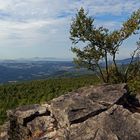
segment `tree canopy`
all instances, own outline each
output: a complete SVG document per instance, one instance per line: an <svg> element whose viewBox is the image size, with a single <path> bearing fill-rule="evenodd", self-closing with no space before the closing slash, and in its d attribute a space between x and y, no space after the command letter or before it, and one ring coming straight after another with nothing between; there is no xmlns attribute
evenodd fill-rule
<svg viewBox="0 0 140 140"><path fill-rule="evenodd" d="M112 81L117 83L118 82L127 82L128 78L128 72L130 71L130 67L129 64L124 73L123 74L116 62L116 56L119 51L119 47L122 45L123 41L130 37L133 34L137 34L137 32L140 28L140 9L132 13L132 14L128 20L123 23L121 28L119 30L109 31L109 29L102 27L96 27L94 23L94 18L93 18L86 13L83 8L81 8L76 15L76 16L72 21L71 27L70 30L70 39L72 40L72 44L74 45L72 48L72 52L76 54L76 58L74 58L75 63L80 67L84 67L89 69L90 70L96 71L96 73L103 81L107 83L113 80L111 75L112 73L110 70L109 60L108 56L111 56L112 60L112 64L111 67L113 71L113 78L114 76L116 80ZM140 49L139 44L137 48L136 48L132 54L132 56L130 64L131 66L135 56ZM103 69L101 65L100 66L101 61L105 61L105 69ZM81 48L76 46L78 44L82 44L80 43L84 43L85 46Z"/></svg>

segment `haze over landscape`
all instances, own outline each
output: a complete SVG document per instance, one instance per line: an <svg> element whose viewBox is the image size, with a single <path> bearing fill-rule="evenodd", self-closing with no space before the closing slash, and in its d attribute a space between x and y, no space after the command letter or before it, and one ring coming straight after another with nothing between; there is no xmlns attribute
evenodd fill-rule
<svg viewBox="0 0 140 140"><path fill-rule="evenodd" d="M48 0L23 0L25 1L19 0L0 0L0 59L17 59L21 58L46 57L51 57L61 59L61 58L66 59L72 60L73 56L70 49L71 45L69 38L70 23L75 14L80 7L84 7L85 10L89 11L89 15L95 18L95 22L98 27L102 25L112 30L120 28L122 22L126 20L130 16L132 12L140 7L140 3L139 0L78 0L54 0L56 1ZM136 41L138 40L138 36L133 36L123 43L118 59L128 58L130 53L136 46Z"/></svg>

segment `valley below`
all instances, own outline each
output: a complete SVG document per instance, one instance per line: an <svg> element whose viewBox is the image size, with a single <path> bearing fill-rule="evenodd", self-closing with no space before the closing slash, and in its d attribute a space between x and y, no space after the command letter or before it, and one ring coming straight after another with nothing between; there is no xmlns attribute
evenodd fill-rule
<svg viewBox="0 0 140 140"><path fill-rule="evenodd" d="M84 68L77 69L75 64L71 61L69 60L49 59L45 58L47 59L36 58L38 59L32 58L34 59L29 59L25 60L20 59L14 60L0 60L0 83L14 83L31 80L46 79L52 78L71 77L75 77L83 75L92 74L96 73L88 70ZM130 62L130 58L127 59L119 60L116 62L120 65L126 65ZM105 67L104 61L99 64L103 67ZM112 63L111 61L110 64Z"/></svg>

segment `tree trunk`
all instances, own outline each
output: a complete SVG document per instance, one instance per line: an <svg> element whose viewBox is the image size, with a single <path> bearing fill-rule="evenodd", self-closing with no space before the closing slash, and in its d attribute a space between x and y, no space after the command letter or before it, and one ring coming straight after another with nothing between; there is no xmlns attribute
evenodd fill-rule
<svg viewBox="0 0 140 140"><path fill-rule="evenodd" d="M109 81L109 76L108 65L108 61L107 50L105 48L105 59L106 71L107 76L106 77L106 83L110 82Z"/></svg>
<svg viewBox="0 0 140 140"><path fill-rule="evenodd" d="M117 77L120 78L121 78L119 72L118 67L116 63L116 56L114 52L113 55L113 61L115 68L116 74L117 72Z"/></svg>
<svg viewBox="0 0 140 140"><path fill-rule="evenodd" d="M105 82L106 84L106 80L103 73L101 68L99 64L98 63L96 64L98 68L101 75L101 77L104 83Z"/></svg>

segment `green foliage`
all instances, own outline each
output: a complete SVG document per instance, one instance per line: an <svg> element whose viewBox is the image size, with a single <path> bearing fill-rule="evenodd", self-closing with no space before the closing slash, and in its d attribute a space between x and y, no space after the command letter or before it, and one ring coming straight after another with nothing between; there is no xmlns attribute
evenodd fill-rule
<svg viewBox="0 0 140 140"><path fill-rule="evenodd" d="M99 27L95 27L94 23L94 19L86 14L83 8L81 8L76 15L72 22L70 32L71 37L69 38L71 39L74 46L73 48L72 46L72 52L76 54L76 58L74 60L76 64L80 67L84 67L94 71L96 71L103 81L107 83L109 82L113 82L117 83L122 82L127 82L128 78L128 73L130 72L130 68L129 68L132 63L136 53L140 50L140 46L135 50L134 51L132 55L132 60L126 69L126 73L120 73L123 71L120 71L116 62L116 55L119 51L119 48L123 42L125 40L131 36L132 34L136 34L136 31L138 31L140 27L140 9L133 13L132 14L130 18L125 22L123 24L120 30L115 30L112 32L107 29L108 28ZM108 58L109 54L111 58L112 57L113 66L113 70L110 74L115 74L114 75L110 75L109 69ZM102 69L100 65L101 60L104 60L105 64L105 69ZM76 45L84 43L86 47L80 48L82 47L78 48ZM115 80L114 82L112 78L111 80L112 76L116 79Z"/></svg>
<svg viewBox="0 0 140 140"><path fill-rule="evenodd" d="M129 83L130 90L133 92L131 93L140 94L140 80L131 80Z"/></svg>
<svg viewBox="0 0 140 140"><path fill-rule="evenodd" d="M61 95L71 91L80 87L89 85L99 83L99 80L93 75L86 75L88 76L83 76L75 78L62 78L58 79L42 80L27 82L23 83L13 84L1 85L0 88L0 124L1 124L5 121L6 117L6 111L9 109L15 108L19 106L31 104L42 103L46 101L50 100Z"/></svg>

